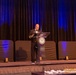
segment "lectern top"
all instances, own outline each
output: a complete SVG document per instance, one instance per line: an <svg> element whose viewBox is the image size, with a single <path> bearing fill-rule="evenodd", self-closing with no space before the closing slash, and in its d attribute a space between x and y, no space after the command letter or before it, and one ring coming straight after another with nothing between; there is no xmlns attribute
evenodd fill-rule
<svg viewBox="0 0 76 75"><path fill-rule="evenodd" d="M49 32L42 32L37 35L40 37L44 37L45 38L51 33Z"/></svg>

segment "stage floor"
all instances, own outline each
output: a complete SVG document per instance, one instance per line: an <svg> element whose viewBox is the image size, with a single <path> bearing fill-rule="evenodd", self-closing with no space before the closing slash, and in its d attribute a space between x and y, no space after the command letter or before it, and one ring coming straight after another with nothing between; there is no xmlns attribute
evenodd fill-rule
<svg viewBox="0 0 76 75"><path fill-rule="evenodd" d="M48 60L44 61L40 61L40 63L34 64L33 65L31 61L22 61L10 62L0 62L0 67L11 67L24 66L29 66L40 65L44 66L42 65L53 65L66 64L76 64L76 60Z"/></svg>
<svg viewBox="0 0 76 75"><path fill-rule="evenodd" d="M40 63L36 64L32 64L31 61L24 61L24 62L8 62L6 63L6 62L3 63L3 62L0 63L0 75L2 74L6 75L7 74L7 75L13 74L14 75L18 73L24 73L24 75L30 75L30 73L33 73L33 72L44 72L44 71L50 71L50 70L64 70L64 69L76 69L76 60L46 60L46 61L40 61ZM23 75L21 74L21 75ZM26 74L25 73L26 73Z"/></svg>

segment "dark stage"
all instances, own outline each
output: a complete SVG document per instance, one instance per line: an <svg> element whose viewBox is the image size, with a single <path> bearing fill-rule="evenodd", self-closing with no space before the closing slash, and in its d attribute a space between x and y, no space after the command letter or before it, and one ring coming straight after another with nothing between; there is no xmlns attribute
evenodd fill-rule
<svg viewBox="0 0 76 75"><path fill-rule="evenodd" d="M64 70L69 69L69 71L74 70L76 70L76 0L0 0L0 75L45 75L44 73L45 71L56 70ZM38 58L36 57L40 58L36 55L40 55L39 56L42 57L42 61L39 62L41 63L32 64L31 61L35 61ZM50 33L47 35L41 36L40 33L48 33L46 32ZM42 38L43 38L43 42L41 44L39 40L41 38ZM34 50L37 46L38 51L34 52ZM8 62L4 62L7 57ZM34 37L30 38L32 34L32 36ZM35 26L38 25L37 27ZM30 31L33 30L32 32ZM40 50L40 54L39 53ZM47 73L46 75L48 75ZM42 44L43 43L45 44Z"/></svg>

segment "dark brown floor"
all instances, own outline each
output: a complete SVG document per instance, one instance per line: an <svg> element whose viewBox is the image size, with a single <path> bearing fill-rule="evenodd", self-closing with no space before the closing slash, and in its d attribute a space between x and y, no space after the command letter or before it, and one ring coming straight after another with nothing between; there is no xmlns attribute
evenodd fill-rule
<svg viewBox="0 0 76 75"><path fill-rule="evenodd" d="M63 64L76 64L76 60L48 60L44 61L40 61L40 63L36 64L32 64L32 62L30 61L22 61L18 62L20 61L16 62L6 62L8 63L4 62L0 62L0 67L9 67L14 66L12 67L16 66L14 67L19 66L30 66L34 65L32 66L37 65L50 65Z"/></svg>
<svg viewBox="0 0 76 75"><path fill-rule="evenodd" d="M17 62L9 62L7 63L3 62L5 63L0 63L0 75L32 75L33 72L33 75L36 75L43 74L43 71L54 70L52 69L57 70L63 70L67 68L71 68L69 69L74 68L76 68L76 60L49 60L45 61L40 61L40 63L36 64L32 64L31 61Z"/></svg>

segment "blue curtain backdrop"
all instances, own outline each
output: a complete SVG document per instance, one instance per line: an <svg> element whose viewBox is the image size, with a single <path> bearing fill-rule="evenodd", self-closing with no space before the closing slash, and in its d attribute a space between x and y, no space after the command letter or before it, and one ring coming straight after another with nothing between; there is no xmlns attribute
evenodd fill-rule
<svg viewBox="0 0 76 75"><path fill-rule="evenodd" d="M4 40L3 39L7 40L7 39L15 41L18 40L29 40L29 38L28 38L30 30L34 28L35 24L38 23L40 24L40 28L43 32L44 31L50 32L50 34L48 38L47 39L47 40L51 40L56 42L61 41L76 41L76 0L0 0L0 40Z"/></svg>

